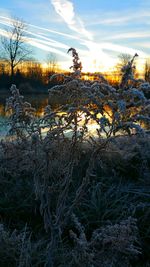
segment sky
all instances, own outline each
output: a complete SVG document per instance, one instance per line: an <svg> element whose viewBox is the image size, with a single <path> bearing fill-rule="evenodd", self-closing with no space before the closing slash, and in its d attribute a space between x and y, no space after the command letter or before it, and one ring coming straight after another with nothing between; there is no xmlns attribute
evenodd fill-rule
<svg viewBox="0 0 150 267"><path fill-rule="evenodd" d="M18 18L23 20L27 25L28 44L32 47L34 57L42 62L46 61L47 55L52 52L63 68L68 68L71 64L71 56L67 54L67 50L73 46L78 52L83 66L83 70L88 71L106 71L112 69L118 60L118 55L122 53L133 55L138 52L139 58L138 66L142 66L147 58L150 58L150 0L127 0L125 1L117 0L34 0L0 0L0 35L5 35L5 29L10 27L11 22L11 18Z"/></svg>

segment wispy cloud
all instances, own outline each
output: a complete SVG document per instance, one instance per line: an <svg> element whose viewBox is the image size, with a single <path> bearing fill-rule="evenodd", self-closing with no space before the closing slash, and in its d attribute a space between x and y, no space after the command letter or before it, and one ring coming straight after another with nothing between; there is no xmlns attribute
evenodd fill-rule
<svg viewBox="0 0 150 267"><path fill-rule="evenodd" d="M92 64L94 61L96 65L97 63L97 69L104 68L108 69L109 68L113 68L115 64L116 65L118 61L117 57L114 57L113 54L114 52L120 54L122 53L129 54L132 56L136 53L138 53L140 60L145 60L148 56L148 55L140 50L120 45L115 45L117 44L103 42L99 43L89 41L85 41L85 45L88 47L89 51L88 53L87 51L87 56L86 58L90 57L90 61L88 61L88 64ZM109 50L109 54L108 52Z"/></svg>
<svg viewBox="0 0 150 267"><path fill-rule="evenodd" d="M122 52L126 54L135 55L133 54L137 53L142 57L146 57L146 53L145 53L140 50L124 46L120 45L118 45L111 43L103 43L99 45L101 47L106 50L114 51L115 52L122 53Z"/></svg>
<svg viewBox="0 0 150 267"><path fill-rule="evenodd" d="M146 31L147 32L142 31L144 32L139 31L135 32L135 31L133 32L126 32L119 34L107 36L108 37L103 38L104 41L104 39L107 40L117 40L126 39L130 39L145 38L150 37L150 32Z"/></svg>
<svg viewBox="0 0 150 267"><path fill-rule="evenodd" d="M28 23L24 23L28 26L26 27L29 27L43 31L42 33L44 36L44 33L43 32L51 33L54 34L58 35L63 36L70 39L80 40L82 39L77 36L72 34L68 34L61 31L52 30L52 29L44 27L42 27ZM13 20L9 17L4 16L0 16L0 19L2 19L1 22L3 25L5 22L5 26L6 24L8 25L12 24Z"/></svg>
<svg viewBox="0 0 150 267"><path fill-rule="evenodd" d="M54 45L49 42L46 42L38 39L36 38L30 38L26 39L25 37L24 42L25 42L31 45L32 46L39 48L45 51L54 53L62 56L65 57L69 58L69 56L64 52L56 48L52 47ZM9 30L8 32L4 30L0 29L0 35L5 37L9 37ZM49 45L51 44L52 46ZM57 47L56 45L55 47Z"/></svg>
<svg viewBox="0 0 150 267"><path fill-rule="evenodd" d="M144 42L138 43L138 46L145 48L146 48L150 49L150 40L146 42Z"/></svg>
<svg viewBox="0 0 150 267"><path fill-rule="evenodd" d="M79 39L80 44L84 45L88 50L89 51L85 53L90 53L93 59L99 59L104 62L104 61L108 60L113 61L112 57L111 56L107 54L106 50L114 52L123 53L127 53L132 55L137 52L141 55L139 56L145 57L146 53L142 52L139 48L139 50L125 46L121 45L117 45L110 42L108 43L104 42L104 39L105 40L122 39L131 37L139 38L137 37L141 35L134 32L134 34L126 33L114 35L110 35L105 38L106 37L100 37L103 42L99 42L99 43L93 40L91 40L83 37L87 37L87 32L89 36L89 33L86 29L86 34L84 34L85 32L85 25L78 24L82 21L78 17L75 11L73 3L69 0L51 0L51 2L55 9L57 13L66 22L70 29L79 32L79 28L80 29L80 33L82 33L82 39ZM121 17L120 15L118 16L113 15L115 16L108 18L99 20L99 23L110 24L114 23L115 24L124 23L138 17L138 16L142 17L149 16L149 12L145 11L138 14L131 14ZM98 23L98 19L94 23Z"/></svg>
<svg viewBox="0 0 150 267"><path fill-rule="evenodd" d="M104 65L107 68L113 67L117 62L117 57L113 54L120 53L127 53L133 55L137 52L141 58L146 58L147 54L143 52L139 49L139 50L126 46L112 43L112 42L104 40L98 41L90 40L82 32L82 38L77 37L76 34L67 34L62 32L56 31L49 29L40 27L36 25L31 24L27 24L30 30L26 30L26 34L29 36L26 40L29 44L42 50L48 52L56 53L65 59L69 61L70 56L66 53L68 49L72 44L73 39L76 39L77 43L77 50L79 51L81 59L83 63L83 66L89 66L89 72L92 65L96 67L98 71L101 67L103 69ZM13 20L7 17L0 16L0 24L7 27L8 31L12 26ZM7 36L8 33L4 29L0 28L0 35ZM63 41L62 43L60 37L57 41L57 36L62 35ZM126 37L128 33L124 34L121 38ZM148 32L142 33L140 34L148 34ZM82 49L78 49L78 47L82 47ZM136 33L134 33L134 34L136 38ZM47 34L45 37L45 33ZM110 38L111 41L111 35Z"/></svg>
<svg viewBox="0 0 150 267"><path fill-rule="evenodd" d="M69 57L66 52L63 52L62 49L68 50L67 49L70 47L68 46L67 45L52 39L44 36L40 34L35 33L27 30L24 31L28 34L28 38L24 38L24 41L31 45L32 46L39 48L45 51L52 52L62 56L66 58L70 58ZM5 29L0 29L0 35L5 37L9 37L10 35L9 27L13 27L13 21L15 20L8 18L4 18L7 20L0 20L0 24L1 24L8 27L8 28L7 32Z"/></svg>
<svg viewBox="0 0 150 267"><path fill-rule="evenodd" d="M78 33L82 34L82 36L83 36L91 40L92 40L92 34L88 31L86 30L83 22L75 12L75 9L73 3L69 0L51 0L52 5L54 6L55 10L60 17L64 20L70 29Z"/></svg>
<svg viewBox="0 0 150 267"><path fill-rule="evenodd" d="M65 53L60 50L59 50L48 45L43 41L43 43L37 39L29 38L28 41L29 44L33 46L41 49L45 51L54 53L59 55L65 57L69 58L69 56Z"/></svg>
<svg viewBox="0 0 150 267"><path fill-rule="evenodd" d="M125 25L129 24L133 22L135 25L135 22L144 22L146 23L148 18L150 18L150 8L147 8L147 10L139 9L138 11L136 10L125 10L120 16L120 12L110 12L97 14L91 15L91 20L88 19L88 16L86 20L87 20L87 25L94 26L99 25L112 26L116 26Z"/></svg>

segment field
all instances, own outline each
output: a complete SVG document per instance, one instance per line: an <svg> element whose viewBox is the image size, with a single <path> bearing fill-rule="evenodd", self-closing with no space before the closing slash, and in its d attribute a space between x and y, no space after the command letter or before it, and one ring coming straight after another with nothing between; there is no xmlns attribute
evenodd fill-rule
<svg viewBox="0 0 150 267"><path fill-rule="evenodd" d="M8 135L3 137L0 144L0 185L2 189L0 196L0 261L2 267L43 267L101 267L150 267L150 261L150 156L150 142L149 127L150 119L149 84L142 80L135 80L133 74L133 58L123 70L122 80L119 89L114 88L108 84L102 75L96 76L94 81L82 80L78 55L75 50L71 49L74 61L72 77L63 77L63 83L53 87L49 91L49 99L64 97L67 102L53 110L50 105L46 106L42 115L38 118L36 111L30 103L26 102L14 84L11 88L11 95L6 104L6 110L11 114L8 118L9 128ZM93 136L89 131L88 124L92 119L97 127ZM72 135L68 138L64 132L71 131ZM41 134L46 128L46 135Z"/></svg>

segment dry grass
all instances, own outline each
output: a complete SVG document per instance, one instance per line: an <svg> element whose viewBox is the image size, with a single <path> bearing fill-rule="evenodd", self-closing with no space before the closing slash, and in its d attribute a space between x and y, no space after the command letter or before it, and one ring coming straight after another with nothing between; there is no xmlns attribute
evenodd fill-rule
<svg viewBox="0 0 150 267"><path fill-rule="evenodd" d="M11 110L9 135L0 144L0 185L2 189L0 196L0 212L1 216L0 241L0 256L1 266L24 267L97 267L101 266L108 267L148 267L150 263L150 228L149 224L150 216L150 136L144 130L140 122L144 120L149 124L148 102L141 89L131 88L132 80L128 84L130 75L123 75L124 86L130 88L121 88L118 92L113 88L100 76L95 83L79 80L81 64L75 50L71 50L74 56L73 77L64 77L64 85L51 89L50 96L56 93L61 95L65 92L70 100L69 104L64 106L57 110L53 111L50 106L46 106L44 117L36 119L34 110L29 103L25 102L15 86L10 87L12 95L7 102L7 109ZM86 126L91 117L99 127L96 138L92 137L86 138L88 130ZM116 133L121 130L127 132L127 136L116 136ZM72 138L67 138L65 134L66 130L72 130ZM132 73L132 61L126 69ZM84 113L85 118L81 126L81 113ZM106 105L111 108L111 114L105 110ZM45 135L41 134L43 127L47 129ZM100 120L96 115L101 114ZM106 134L102 139L102 132ZM133 128L136 134L132 135ZM79 135L79 127L82 128Z"/></svg>

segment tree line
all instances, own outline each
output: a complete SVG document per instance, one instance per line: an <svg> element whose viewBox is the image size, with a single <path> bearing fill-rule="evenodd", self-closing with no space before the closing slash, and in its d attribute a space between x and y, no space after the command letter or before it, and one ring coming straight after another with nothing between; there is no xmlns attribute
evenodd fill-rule
<svg viewBox="0 0 150 267"><path fill-rule="evenodd" d="M12 83L14 83L19 87L23 89L24 86L26 89L24 90L28 91L34 91L35 88L41 90L43 90L52 86L53 85L51 81L50 80L51 75L52 75L57 71L50 66L49 66L45 69L43 68L41 63L37 61L25 61L19 64L13 71L13 76L6 61L4 60L0 60L0 89L5 89L9 88Z"/></svg>

